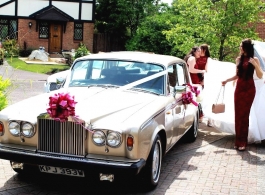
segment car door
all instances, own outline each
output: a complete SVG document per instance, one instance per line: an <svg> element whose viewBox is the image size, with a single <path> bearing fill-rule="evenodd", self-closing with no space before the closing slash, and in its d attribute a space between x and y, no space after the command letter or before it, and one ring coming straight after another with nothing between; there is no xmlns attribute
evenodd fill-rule
<svg viewBox="0 0 265 195"><path fill-rule="evenodd" d="M173 118L172 127L172 139L171 143L174 144L181 136L185 130L185 110L181 100L182 96L182 93L186 91L186 86L184 85L186 82L183 66L180 64L175 64L168 67L168 86L169 96L172 97L171 108L172 120Z"/></svg>

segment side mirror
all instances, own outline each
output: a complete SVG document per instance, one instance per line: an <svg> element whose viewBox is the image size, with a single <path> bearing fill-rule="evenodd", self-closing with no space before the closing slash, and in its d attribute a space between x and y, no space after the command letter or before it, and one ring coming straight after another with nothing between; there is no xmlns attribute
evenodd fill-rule
<svg viewBox="0 0 265 195"><path fill-rule="evenodd" d="M62 85L65 81L66 79L62 77L58 77L60 78L56 78L56 83Z"/></svg>
<svg viewBox="0 0 265 195"><path fill-rule="evenodd" d="M52 91L60 89L62 86L62 84L58 84L57 82L51 82L49 85L49 91Z"/></svg>
<svg viewBox="0 0 265 195"><path fill-rule="evenodd" d="M186 91L186 86L175 86L175 93L181 93Z"/></svg>

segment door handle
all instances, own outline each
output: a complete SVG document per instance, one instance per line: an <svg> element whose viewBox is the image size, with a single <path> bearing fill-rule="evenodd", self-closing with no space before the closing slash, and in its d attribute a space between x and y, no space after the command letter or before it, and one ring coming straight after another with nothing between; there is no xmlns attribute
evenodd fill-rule
<svg viewBox="0 0 265 195"><path fill-rule="evenodd" d="M175 109L175 113L177 114L181 113L181 107L179 106L178 105Z"/></svg>

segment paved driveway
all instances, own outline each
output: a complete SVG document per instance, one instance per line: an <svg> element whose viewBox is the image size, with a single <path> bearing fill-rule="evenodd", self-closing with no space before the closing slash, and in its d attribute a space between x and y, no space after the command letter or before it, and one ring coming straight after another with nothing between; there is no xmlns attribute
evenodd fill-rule
<svg viewBox="0 0 265 195"><path fill-rule="evenodd" d="M0 160L0 194L6 195L13 194L35 195L36 194L66 194L70 195L85 194L170 194L175 195L188 194L217 195L221 194L240 195L265 195L265 146L261 144L250 144L246 152L239 152L233 149L233 144L234 136L221 133L212 128L206 126L204 121L200 126L198 138L194 143L188 144L183 142L176 144L163 160L160 183L154 191L145 191L144 184L139 181L129 180L109 182L99 182L97 178L92 178L84 179L69 177L62 177L55 175L43 175L37 174L25 176L20 176L11 169L7 160ZM19 86L11 94L12 101L15 102L26 97L42 93L43 83L47 75L34 74L22 71L13 71L18 84L25 84ZM32 80L32 86L27 84L29 79ZM128 178L124 174L124 178Z"/></svg>
<svg viewBox="0 0 265 195"><path fill-rule="evenodd" d="M14 69L5 62L4 61L4 65L0 66L0 75L4 78L8 78L12 80L12 85L9 91L9 104L13 104L21 100L44 92L43 88L44 84L44 83L49 75L44 74L32 73L25 71Z"/></svg>

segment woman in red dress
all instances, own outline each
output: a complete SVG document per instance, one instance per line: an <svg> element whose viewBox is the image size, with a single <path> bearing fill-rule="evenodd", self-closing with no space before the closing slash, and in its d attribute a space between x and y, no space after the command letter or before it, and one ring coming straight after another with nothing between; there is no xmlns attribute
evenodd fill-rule
<svg viewBox="0 0 265 195"><path fill-rule="evenodd" d="M202 44L200 47L201 51L200 58L197 59L196 63L198 67L199 70L206 70L207 68L206 63L207 65L208 59L210 56L209 46L206 44ZM198 73L198 75L200 79L202 86L204 86L203 79L204 81L204 74L202 73Z"/></svg>
<svg viewBox="0 0 265 195"><path fill-rule="evenodd" d="M255 96L255 91L256 91L254 82L253 78L254 68L256 73L259 78L262 78L263 74L258 58L254 56L254 48L251 39L244 39L240 45L240 56L236 58L237 71L236 75L222 82L222 85L224 85L228 82L233 81L237 79L236 89L234 94L235 124L235 129L236 137L235 144L234 148L243 151L246 149L248 139L249 119L250 110Z"/></svg>
<svg viewBox="0 0 265 195"><path fill-rule="evenodd" d="M192 82L192 84L202 84L201 81L200 77L199 77L198 73L202 73L201 74L205 73L205 70L199 70L198 68L197 59L199 59L201 54L201 49L198 47L193 47L189 53L188 53L184 59L187 63L190 75ZM202 119L204 115L200 105L199 103L199 110L200 110L199 122L202 122Z"/></svg>
<svg viewBox="0 0 265 195"><path fill-rule="evenodd" d="M199 75L198 77L198 73L203 73L206 71L204 70L199 70L198 68L198 64L196 62L197 59L200 58L201 51L199 47L193 47L189 53L188 53L184 59L187 63L189 70L191 79L193 84L201 84L201 81Z"/></svg>

